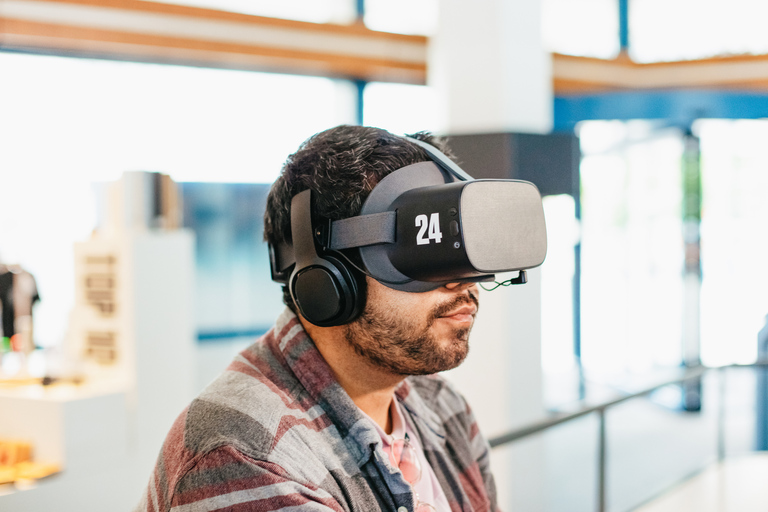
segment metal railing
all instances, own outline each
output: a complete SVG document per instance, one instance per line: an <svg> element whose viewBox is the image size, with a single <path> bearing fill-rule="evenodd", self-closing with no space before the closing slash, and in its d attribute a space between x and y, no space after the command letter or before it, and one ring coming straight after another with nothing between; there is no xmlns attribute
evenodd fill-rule
<svg viewBox="0 0 768 512"><path fill-rule="evenodd" d="M499 447L547 430L551 428L591 414L597 414L599 420L598 437L598 512L606 512L606 427L605 414L607 409L630 400L649 395L666 386L682 384L692 380L699 379L709 371L719 371L719 395L717 417L717 451L718 461L722 461L725 457L725 410L724 406L725 398L725 370L732 368L747 368L768 367L768 361L761 361L751 364L736 364L719 367L698 366L687 369L682 376L661 382L637 392L625 395L606 402L591 406L586 406L574 412L557 414L551 417L508 432L495 437L489 440L491 448Z"/></svg>

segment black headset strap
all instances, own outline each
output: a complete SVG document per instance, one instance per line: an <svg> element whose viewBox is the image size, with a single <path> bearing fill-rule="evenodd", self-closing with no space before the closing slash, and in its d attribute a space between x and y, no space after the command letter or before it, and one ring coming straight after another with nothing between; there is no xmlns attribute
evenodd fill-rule
<svg viewBox="0 0 768 512"><path fill-rule="evenodd" d="M299 193L292 198L291 207L291 226L293 251L297 269L303 268L316 262L319 258L316 251L311 216L311 190L307 189Z"/></svg>

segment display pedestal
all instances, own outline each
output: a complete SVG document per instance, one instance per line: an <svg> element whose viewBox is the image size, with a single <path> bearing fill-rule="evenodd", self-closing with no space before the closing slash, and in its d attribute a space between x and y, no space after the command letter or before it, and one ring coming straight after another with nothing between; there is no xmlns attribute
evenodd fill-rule
<svg viewBox="0 0 768 512"><path fill-rule="evenodd" d="M44 463L56 463L62 471L32 484L15 486L10 484L0 487L0 510L58 510L61 503L72 503L84 501L78 494L93 494L88 481L93 475L109 473L121 465L126 468L130 459L128 430L129 418L125 392L95 384L78 386L63 385L46 388L31 386L0 392L0 438L23 439L33 444L33 460Z"/></svg>
<svg viewBox="0 0 768 512"><path fill-rule="evenodd" d="M102 512L130 510L139 502L166 434L176 418L194 396L195 348L193 317L194 283L194 236L188 231L179 230L171 232L144 231L109 240L96 240L76 245L77 287L80 292L72 318L70 351L86 359L84 385L29 386L0 393L0 437L23 439L33 442L35 461L58 463L62 472L29 485L7 485L0 489L0 510L33 512L59 510L64 503L70 510ZM94 284L105 288L92 294Z"/></svg>
<svg viewBox="0 0 768 512"><path fill-rule="evenodd" d="M127 419L125 393L118 391L97 390L87 387L68 386L47 388L29 387L0 392L0 438L21 439L31 442L34 447L33 457L37 462L53 463L64 469L78 470L83 468L103 466L105 462L125 455L127 439Z"/></svg>
<svg viewBox="0 0 768 512"><path fill-rule="evenodd" d="M127 339L126 350L129 357L128 374L128 404L133 422L129 435L134 449L147 466L144 477L147 481L162 443L174 420L189 403L195 395L194 378L196 367L195 351L194 304L194 235L185 229L167 233L146 232L129 237L123 249L126 259L126 277L131 276L126 292L126 317L123 321Z"/></svg>

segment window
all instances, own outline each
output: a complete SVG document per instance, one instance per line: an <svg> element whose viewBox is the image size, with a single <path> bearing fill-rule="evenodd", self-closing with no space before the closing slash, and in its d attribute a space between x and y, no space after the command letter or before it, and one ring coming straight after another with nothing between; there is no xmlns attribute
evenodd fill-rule
<svg viewBox="0 0 768 512"><path fill-rule="evenodd" d="M604 374L618 375L647 372L655 367L680 365L681 359L683 287L682 283L683 253L681 166L682 140L678 131L656 131L650 122L592 121L579 126L583 157L581 168L582 184L582 285L581 300L582 322L582 358L585 368Z"/></svg>
<svg viewBox="0 0 768 512"><path fill-rule="evenodd" d="M365 0L365 14L364 21L367 27L373 30L406 34L433 35L437 29L439 0Z"/></svg>
<svg viewBox="0 0 768 512"><path fill-rule="evenodd" d="M374 82L366 85L363 103L364 107L363 120L365 125L379 127L397 134L413 133L423 130L438 132L441 127L441 121L437 96L433 88L425 86Z"/></svg>
<svg viewBox="0 0 768 512"><path fill-rule="evenodd" d="M278 2L271 0L162 0L162 3L175 4L208 8L261 16L289 19L319 23L338 23L342 24L349 23L356 17L354 0L282 0Z"/></svg>
<svg viewBox="0 0 768 512"><path fill-rule="evenodd" d="M545 214L547 234L547 257L541 271L542 303L542 368L549 378L557 374L566 373L575 368L573 329L573 305L574 247L578 239L578 227L576 223L574 199L569 194L543 197L543 205Z"/></svg>
<svg viewBox="0 0 768 512"><path fill-rule="evenodd" d="M353 122L354 87L347 82L311 77L4 53L0 52L0 113L0 188L4 213L0 225L0 259L7 263L19 263L36 276L42 300L36 307L36 342L46 347L60 343L74 296L72 242L86 239L97 222L91 183L117 179L124 170L148 170L168 173L177 181L270 183L278 174L284 160L307 136L337 124Z"/></svg>
<svg viewBox="0 0 768 512"><path fill-rule="evenodd" d="M768 213L766 194L768 190L768 157L763 148L768 132L768 120L700 120L695 126L701 137L703 206L701 233L703 278L702 293L701 351L704 364L713 365L754 362L757 355L757 333L765 324L768 313L768 269L766 265Z"/></svg>
<svg viewBox="0 0 768 512"><path fill-rule="evenodd" d="M594 57L607 59L615 57L619 51L618 0L542 0L542 29L545 45L550 51L570 55Z"/></svg>
<svg viewBox="0 0 768 512"><path fill-rule="evenodd" d="M730 2L691 0L635 0L630 3L630 53L633 59L639 62L667 61L696 59L728 54L768 53L768 33L765 29L765 20L768 15L768 4L761 0L734 0Z"/></svg>

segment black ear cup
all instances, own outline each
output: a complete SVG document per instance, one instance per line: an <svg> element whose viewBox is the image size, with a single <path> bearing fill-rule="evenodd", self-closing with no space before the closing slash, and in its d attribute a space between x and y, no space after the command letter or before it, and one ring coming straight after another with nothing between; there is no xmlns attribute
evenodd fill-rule
<svg viewBox="0 0 768 512"><path fill-rule="evenodd" d="M360 313L364 306L364 296L359 279L365 278L349 271L342 261L331 256L325 256L322 258L318 257L311 264L295 270L291 277L289 287L291 295L302 316L311 323L323 327L327 327L345 324L355 319Z"/></svg>
<svg viewBox="0 0 768 512"><path fill-rule="evenodd" d="M322 255L318 254L312 223L311 208L311 190L305 190L292 197L291 214L291 226L295 258L295 267L289 279L289 289L291 296L301 315L310 322L318 326L325 327L341 325L352 321L362 310L365 299L363 291L364 276L353 272L338 258L321 250Z"/></svg>

